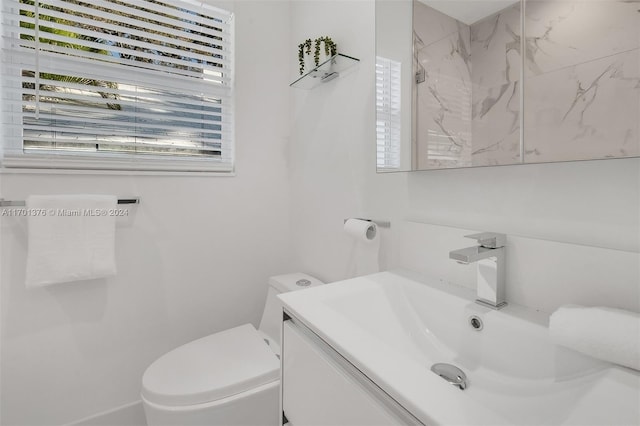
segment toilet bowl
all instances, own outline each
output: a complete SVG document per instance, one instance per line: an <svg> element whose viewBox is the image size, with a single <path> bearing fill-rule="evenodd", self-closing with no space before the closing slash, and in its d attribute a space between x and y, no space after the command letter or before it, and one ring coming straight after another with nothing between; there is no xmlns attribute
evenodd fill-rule
<svg viewBox="0 0 640 426"><path fill-rule="evenodd" d="M278 424L280 349L280 330L282 305L276 296L280 293L302 289L324 284L318 280L301 272L271 277L264 311L258 330L250 323L216 333L183 345L165 354L150 365L143 375L141 396L148 425L212 426L216 425L233 426L266 426Z"/></svg>

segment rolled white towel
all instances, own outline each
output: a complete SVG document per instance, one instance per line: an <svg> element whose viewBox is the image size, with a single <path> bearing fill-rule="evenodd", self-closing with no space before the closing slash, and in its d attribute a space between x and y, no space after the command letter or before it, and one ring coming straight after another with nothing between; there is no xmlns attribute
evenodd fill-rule
<svg viewBox="0 0 640 426"><path fill-rule="evenodd" d="M551 315L549 328L552 339L555 343L575 350L599 359L635 369L640 371L640 314L618 309L603 307L585 307L574 305L566 305L561 307Z"/></svg>

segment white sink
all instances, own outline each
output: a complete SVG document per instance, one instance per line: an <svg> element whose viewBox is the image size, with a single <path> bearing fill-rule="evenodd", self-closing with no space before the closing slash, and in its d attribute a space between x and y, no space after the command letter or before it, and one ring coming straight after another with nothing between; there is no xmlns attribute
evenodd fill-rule
<svg viewBox="0 0 640 426"><path fill-rule="evenodd" d="M640 372L599 361L553 344L548 335L548 316L513 304L496 312L474 303L474 292L416 275L406 271L380 273L280 296L288 310L326 341L425 424L486 424L533 425L556 424L591 425L640 425ZM464 391L452 386L429 370L434 363L451 363L466 372L468 387ZM468 323L473 315L484 324L479 332Z"/></svg>

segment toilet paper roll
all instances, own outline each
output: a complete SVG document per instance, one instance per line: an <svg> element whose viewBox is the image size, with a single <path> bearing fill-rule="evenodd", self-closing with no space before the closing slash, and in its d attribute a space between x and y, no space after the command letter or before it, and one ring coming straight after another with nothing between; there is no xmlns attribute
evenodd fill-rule
<svg viewBox="0 0 640 426"><path fill-rule="evenodd" d="M379 272L379 259L380 237L376 223L357 219L348 219L344 226L344 231L353 238L354 242L349 267L350 270L349 275L354 276L360 276L369 274Z"/></svg>
<svg viewBox="0 0 640 426"><path fill-rule="evenodd" d="M357 241L369 244L373 244L379 239L377 226L375 223L363 220L357 219L348 219L344 225L344 229L346 233L357 240Z"/></svg>

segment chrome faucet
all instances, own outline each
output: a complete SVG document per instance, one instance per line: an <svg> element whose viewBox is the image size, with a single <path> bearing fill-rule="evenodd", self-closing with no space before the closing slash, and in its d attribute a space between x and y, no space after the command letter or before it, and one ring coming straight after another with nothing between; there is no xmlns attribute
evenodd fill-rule
<svg viewBox="0 0 640 426"><path fill-rule="evenodd" d="M482 305L495 309L500 309L506 306L505 295L505 266L504 268L505 255L506 235L498 233L486 232L482 233L464 236L477 240L479 245L462 249L451 251L449 257L463 264L477 263L477 295L476 302Z"/></svg>

